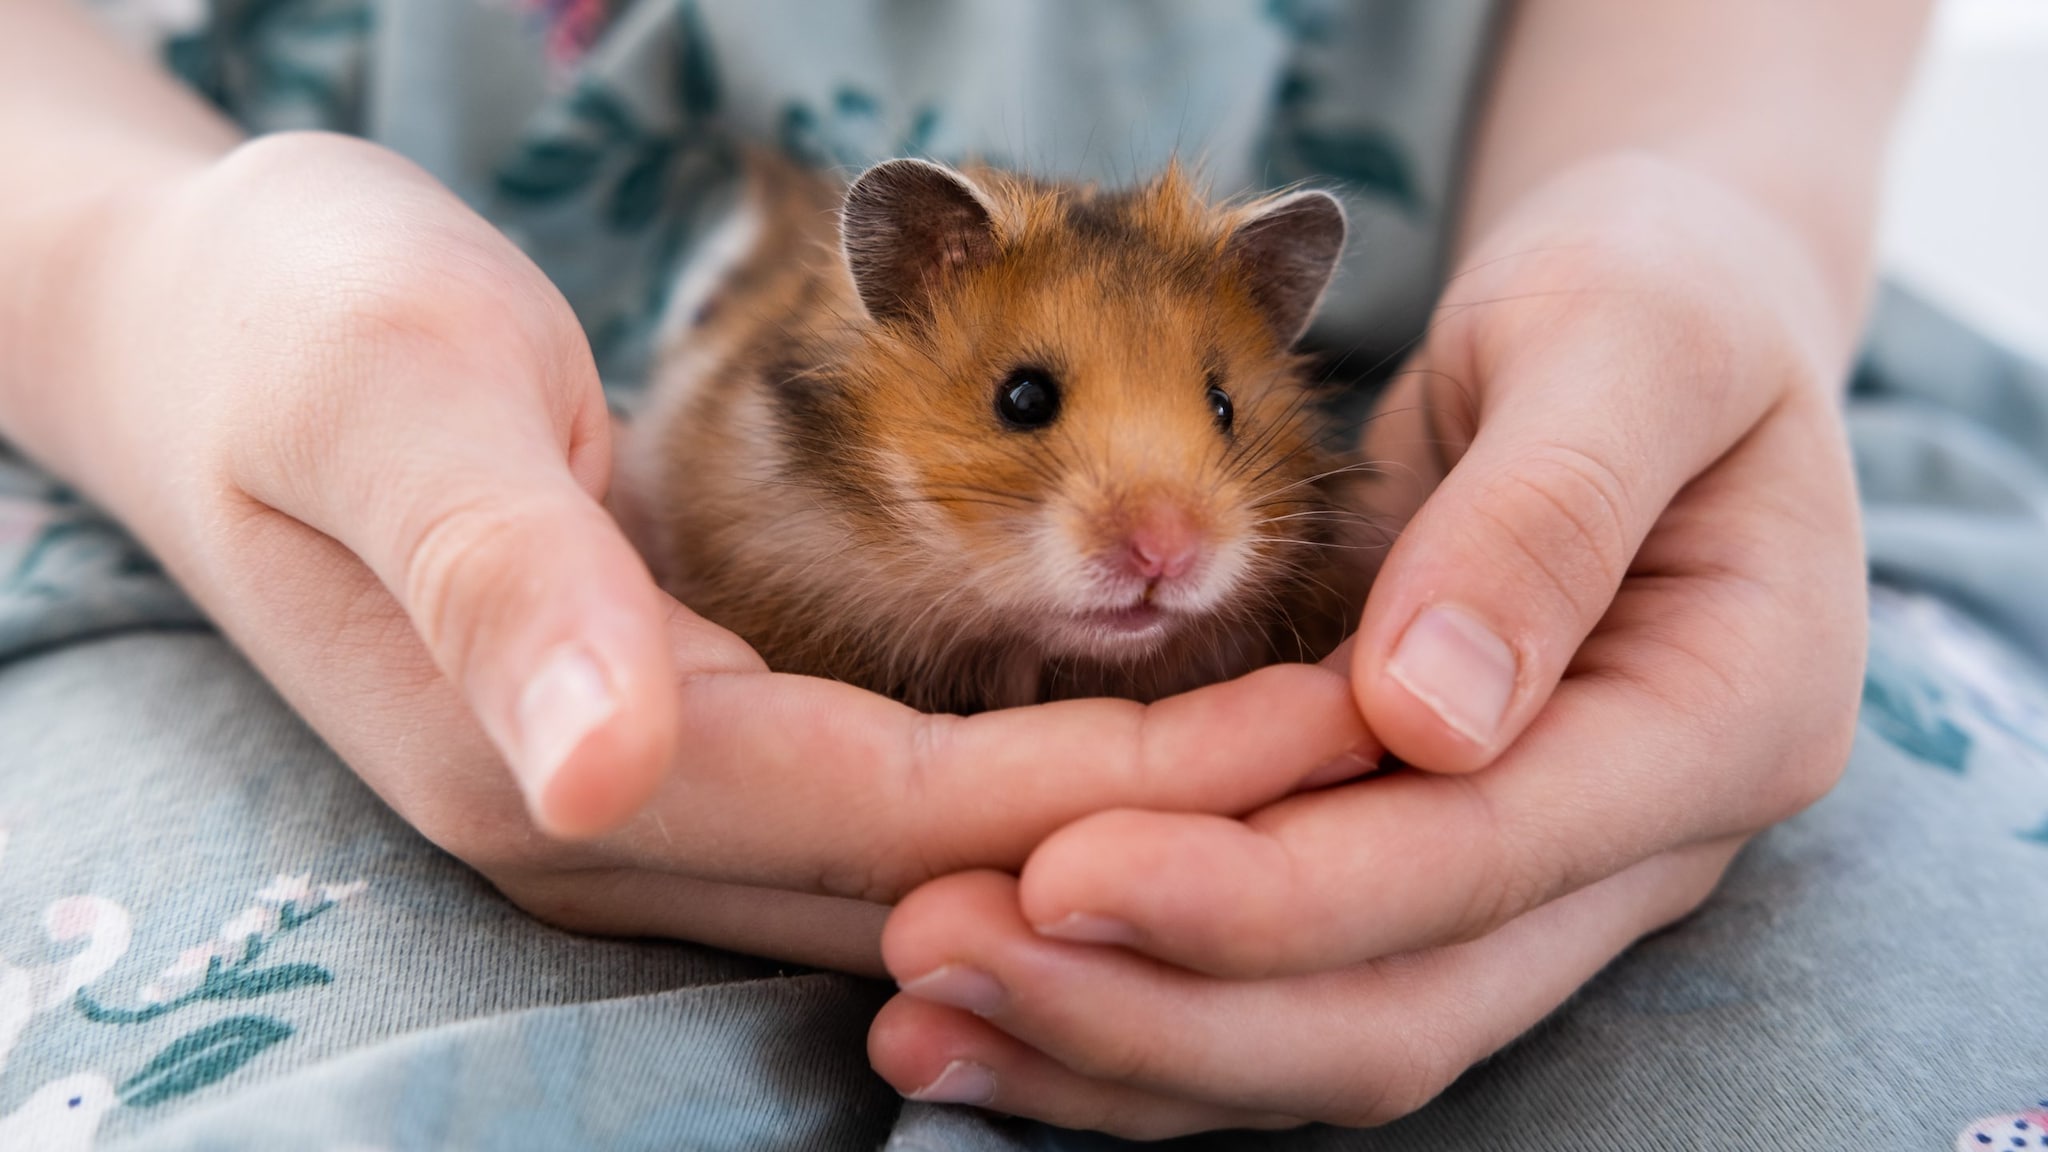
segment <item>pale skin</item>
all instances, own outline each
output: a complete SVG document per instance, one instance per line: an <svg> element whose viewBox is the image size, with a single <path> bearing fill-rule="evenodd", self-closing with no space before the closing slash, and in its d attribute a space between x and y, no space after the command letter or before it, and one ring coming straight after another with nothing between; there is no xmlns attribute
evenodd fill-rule
<svg viewBox="0 0 2048 1152"><path fill-rule="evenodd" d="M15 0L0 18L0 434L128 523L280 691L400 814L539 916L588 931L668 935L892 977L907 985L870 1032L874 1066L903 1092L1146 1137L1230 1125L1381 1122L1413 1109L1548 1012L1631 941L1697 907L1744 839L1822 795L1847 756L1862 658L1863 564L1837 396L1861 316L1882 141L1925 14L1922 0L1641 4L1633 0L1529 0L1515 13L1473 157L1456 268L1433 331L1369 430L1369 452L1399 465L1383 497L1412 520L1386 562L1355 641L1322 668L1280 667L1152 706L1089 700L961 720L927 717L844 686L769 673L745 645L661 595L602 509L611 436L585 340L556 291L506 240L408 163L361 142L307 134L247 143L173 84L104 41L61 0ZM1386 747L1416 771L1298 794L1302 782L1351 773Z"/></svg>

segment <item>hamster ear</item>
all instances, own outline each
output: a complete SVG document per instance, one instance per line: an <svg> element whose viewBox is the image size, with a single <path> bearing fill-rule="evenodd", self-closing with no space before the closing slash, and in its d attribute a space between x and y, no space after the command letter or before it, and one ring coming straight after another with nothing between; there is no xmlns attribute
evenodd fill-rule
<svg viewBox="0 0 2048 1152"><path fill-rule="evenodd" d="M1342 254L1347 230L1345 214L1340 202L1328 192L1312 190L1290 193L1254 206L1250 216L1240 223L1227 242L1225 257L1244 278L1256 303L1279 343L1290 347L1305 332Z"/></svg>
<svg viewBox="0 0 2048 1152"><path fill-rule="evenodd" d="M949 277L992 261L998 250L991 212L968 178L949 168L921 160L897 159L876 164L856 179L846 193L841 220L842 243L855 286L866 309L875 319L886 322L912 318L927 313L932 292Z"/></svg>

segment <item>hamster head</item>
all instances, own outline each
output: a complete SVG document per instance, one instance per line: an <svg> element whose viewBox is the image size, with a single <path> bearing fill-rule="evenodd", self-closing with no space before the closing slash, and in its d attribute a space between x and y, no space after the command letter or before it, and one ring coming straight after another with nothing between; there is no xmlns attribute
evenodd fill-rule
<svg viewBox="0 0 2048 1152"><path fill-rule="evenodd" d="M809 418L849 433L834 438L887 522L875 538L892 542L932 579L917 590L919 616L951 636L1004 636L1036 645L1045 657L1124 665L1157 653L1177 635L1218 643L1219 628L1286 629L1287 587L1313 580L1341 516L1319 485L1335 464L1320 445L1320 411L1291 347L1307 326L1345 242L1344 212L1329 194L1308 190L1220 208L1200 200L1176 168L1144 186L1115 193L905 160L872 167L847 190L840 234L854 288L870 319L835 380L815 385Z"/></svg>

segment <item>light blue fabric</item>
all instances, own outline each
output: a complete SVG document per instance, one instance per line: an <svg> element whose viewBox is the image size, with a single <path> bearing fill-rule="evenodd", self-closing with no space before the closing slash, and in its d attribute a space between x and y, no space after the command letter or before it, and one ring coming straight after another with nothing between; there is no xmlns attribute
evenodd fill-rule
<svg viewBox="0 0 2048 1152"><path fill-rule="evenodd" d="M863 1032L886 987L681 945L584 939L535 924L385 811L223 643L208 635L140 632L72 644L0 667L0 807L8 837L0 862L0 1028L15 1005L32 1011L0 1065L0 1147L121 1150L705 1148L1091 1149L1121 1144L951 1108L905 1107L865 1066ZM1184 1148L1433 1150L1944 1148L1965 1124L2048 1097L2048 987L2037 960L2048 916L2048 677L1993 635L1931 596L1878 589L1866 724L1844 785L1814 809L1757 840L1699 915L1637 947L1544 1025L1416 1116L1373 1133L1328 1131L1189 1139Z"/></svg>
<svg viewBox="0 0 2048 1152"><path fill-rule="evenodd" d="M2048 369L1984 340L1924 300L1894 286L1881 296L1850 414L1872 567L1878 578L1937 590L1992 619L2040 659L2048 660Z"/></svg>

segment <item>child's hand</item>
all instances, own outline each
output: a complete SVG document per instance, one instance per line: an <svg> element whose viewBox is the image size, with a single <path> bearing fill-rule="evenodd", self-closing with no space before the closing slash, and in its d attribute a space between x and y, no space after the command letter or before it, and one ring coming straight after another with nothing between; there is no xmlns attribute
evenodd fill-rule
<svg viewBox="0 0 2048 1152"><path fill-rule="evenodd" d="M63 268L46 377L10 412L23 444L117 512L359 774L406 819L543 917L589 930L687 937L817 962L875 969L880 908L822 896L887 901L930 877L959 867L1014 866L1050 830L1104 806L1243 812L1278 797L1365 737L1343 677L1322 669L1282 668L1154 707L1092 700L963 721L928 717L843 685L768 674L751 649L662 595L598 501L609 473L609 421L581 328L544 276L484 221L412 165L360 140L307 134L261 139L166 186L109 202ZM622 830L575 845L536 834L539 827L577 837Z"/></svg>
<svg viewBox="0 0 2048 1152"><path fill-rule="evenodd" d="M1219 1125L1386 1121L1417 1107L1556 1006L1628 943L1696 906L1747 835L1808 805L1833 783L1848 755L1859 688L1866 600L1855 496L1836 393L1853 327L1819 287L1811 256L1778 221L1716 184L1654 160L1594 164L1538 190L1491 231L1451 286L1405 391L1426 398L1434 438L1456 462L1396 545L1372 593L1351 659L1358 700L1375 734L1418 771L1289 798L1242 819L1125 810L1081 819L1036 849L1018 881L987 872L940 879L912 894L891 916L883 946L890 972L907 985L870 1034L875 1065L899 1088L1073 1124L1148 1136Z"/></svg>

